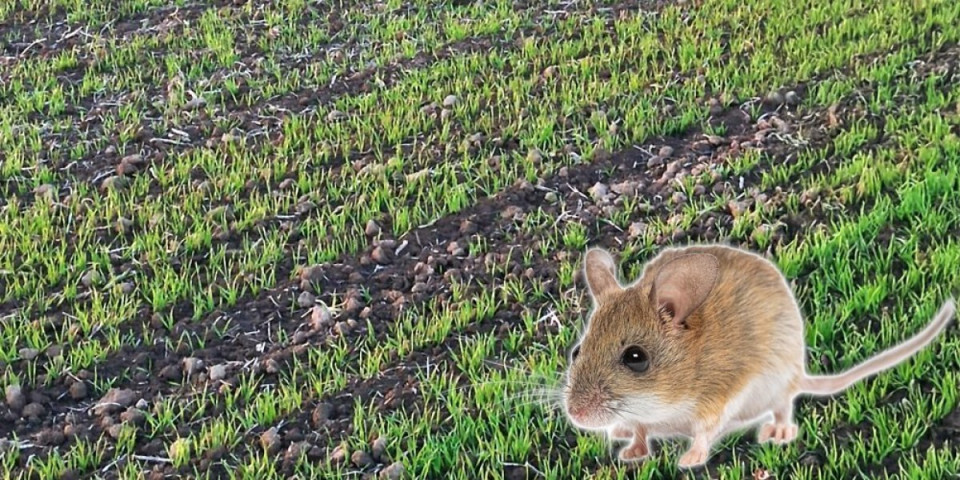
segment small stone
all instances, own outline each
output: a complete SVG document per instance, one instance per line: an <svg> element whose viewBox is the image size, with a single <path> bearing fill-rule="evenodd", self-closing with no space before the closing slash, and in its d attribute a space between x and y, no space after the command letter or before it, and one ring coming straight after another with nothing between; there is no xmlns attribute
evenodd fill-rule
<svg viewBox="0 0 960 480"><path fill-rule="evenodd" d="M21 413L24 418L28 418L35 419L43 416L46 412L45 408L41 404L33 402L35 403L30 403L23 407L23 409Z"/></svg>
<svg viewBox="0 0 960 480"><path fill-rule="evenodd" d="M310 446L308 442L293 442L288 447L284 455L283 462L286 464L291 464L295 462L304 454L309 450Z"/></svg>
<svg viewBox="0 0 960 480"><path fill-rule="evenodd" d="M721 145L726 141L724 137L716 135L711 135L707 134L709 135L705 135L705 138L710 145L714 147L717 147ZM702 163L704 160L697 159ZM709 158L706 159L709 160Z"/></svg>
<svg viewBox="0 0 960 480"><path fill-rule="evenodd" d="M326 117L327 121L332 122L336 122L344 119L348 117L347 114L338 110L331 110Z"/></svg>
<svg viewBox="0 0 960 480"><path fill-rule="evenodd" d="M25 407L26 402L26 398L20 386L15 384L7 386L5 390L5 399L8 406L13 410L18 411Z"/></svg>
<svg viewBox="0 0 960 480"><path fill-rule="evenodd" d="M127 295L132 294L135 289L135 285L131 282L124 282L119 285L120 290L122 294Z"/></svg>
<svg viewBox="0 0 960 480"><path fill-rule="evenodd" d="M159 372L159 376L162 380L173 381L179 380L182 376L182 372L179 364L175 363L176 364L169 365L165 367Z"/></svg>
<svg viewBox="0 0 960 480"><path fill-rule="evenodd" d="M459 244L459 243L455 241L448 244L446 250L449 253L454 256L458 256L462 255L465 251Z"/></svg>
<svg viewBox="0 0 960 480"><path fill-rule="evenodd" d="M310 282L316 282L323 279L323 270L322 266L318 265L313 265L302 269L300 277L302 281L303 280Z"/></svg>
<svg viewBox="0 0 960 480"><path fill-rule="evenodd" d="M96 284L100 283L100 277L99 273L95 270L90 270L85 273L81 278L81 282L83 286L89 288Z"/></svg>
<svg viewBox="0 0 960 480"><path fill-rule="evenodd" d="M435 102L426 105L420 108L420 111L422 114L430 116L435 114L438 106Z"/></svg>
<svg viewBox="0 0 960 480"><path fill-rule="evenodd" d="M145 399L141 398L136 402L135 407L141 410L146 410L149 406L149 404Z"/></svg>
<svg viewBox="0 0 960 480"><path fill-rule="evenodd" d="M769 104L773 106L781 106L784 102L784 96L777 91L773 91L766 96L765 101Z"/></svg>
<svg viewBox="0 0 960 480"><path fill-rule="evenodd" d="M200 96L197 96L184 104L183 107L184 110L195 110L201 108L206 105L206 101L204 97Z"/></svg>
<svg viewBox="0 0 960 480"><path fill-rule="evenodd" d="M69 394L72 399L76 400L80 400L85 399L88 395L88 388L86 382L82 381L76 381L70 386L69 390Z"/></svg>
<svg viewBox="0 0 960 480"><path fill-rule="evenodd" d="M280 190L287 190L291 189L294 185L295 183L294 179L290 178L283 180L278 186Z"/></svg>
<svg viewBox="0 0 960 480"><path fill-rule="evenodd" d="M629 237L634 238L642 236L646 232L647 228L647 224L643 222L634 222L629 226L628 233Z"/></svg>
<svg viewBox="0 0 960 480"><path fill-rule="evenodd" d="M121 189L127 185L127 178L115 175L113 175L105 178L101 183L101 189L105 191L112 190Z"/></svg>
<svg viewBox="0 0 960 480"><path fill-rule="evenodd" d="M459 230L462 235L471 235L477 232L478 228L475 223L468 219L465 219L461 222Z"/></svg>
<svg viewBox="0 0 960 480"><path fill-rule="evenodd" d="M552 65L547 67L542 71L542 73L543 77L548 78L549 78L553 77L556 73L557 67Z"/></svg>
<svg viewBox="0 0 960 480"><path fill-rule="evenodd" d="M377 245L371 253L371 258L376 262L382 265L388 264L392 262L393 258L393 252L390 250L385 248L381 245Z"/></svg>
<svg viewBox="0 0 960 480"><path fill-rule="evenodd" d="M354 296L350 296L345 302L343 306L343 311L348 312L355 312L360 310L363 306L359 298Z"/></svg>
<svg viewBox="0 0 960 480"><path fill-rule="evenodd" d="M672 201L677 204L685 202L687 200L687 196L682 192L678 192L680 191L674 193L672 197Z"/></svg>
<svg viewBox="0 0 960 480"><path fill-rule="evenodd" d="M706 187L701 184L699 184L694 187L693 192L694 196L701 196L705 195L706 191Z"/></svg>
<svg viewBox="0 0 960 480"><path fill-rule="evenodd" d="M307 308L315 304L316 298L313 294L308 291L304 291L300 293L297 299L298 305L302 308Z"/></svg>
<svg viewBox="0 0 960 480"><path fill-rule="evenodd" d="M143 424L146 419L146 415L144 411L133 407L129 408L120 415L120 419L122 423L127 423L139 426Z"/></svg>
<svg viewBox="0 0 960 480"><path fill-rule="evenodd" d="M442 103L443 107L448 108L452 107L458 103L459 101L458 97L454 95L449 95L444 98L444 99Z"/></svg>
<svg viewBox="0 0 960 480"><path fill-rule="evenodd" d="M119 217L116 223L116 229L119 233L124 234L129 232L132 228L134 224L133 221L125 217Z"/></svg>
<svg viewBox="0 0 960 480"><path fill-rule="evenodd" d="M280 372L281 368L279 362L272 358L265 361L265 369L268 374L275 374ZM298 341L294 343L299 343Z"/></svg>
<svg viewBox="0 0 960 480"><path fill-rule="evenodd" d="M336 323L333 328L334 332L340 335L346 335L350 333L350 328L348 323L342 321Z"/></svg>
<svg viewBox="0 0 960 480"><path fill-rule="evenodd" d="M227 367L224 365L216 365L209 368L208 376L209 380L213 382L217 382L222 380L226 378L227 374Z"/></svg>
<svg viewBox="0 0 960 480"><path fill-rule="evenodd" d="M658 156L665 158L667 158L671 156L674 152L674 148L670 146L663 146L660 150Z"/></svg>
<svg viewBox="0 0 960 480"><path fill-rule="evenodd" d="M319 330L332 324L333 315L325 305L315 305L312 310L310 326L315 330Z"/></svg>
<svg viewBox="0 0 960 480"><path fill-rule="evenodd" d="M117 168L118 175L128 175L134 173L144 166L145 161L142 155L136 154L132 154L122 158L120 163Z"/></svg>
<svg viewBox="0 0 960 480"><path fill-rule="evenodd" d="M109 415L121 411L137 401L137 393L129 389L123 389L111 388L100 400L93 408L94 415Z"/></svg>
<svg viewBox="0 0 960 480"><path fill-rule="evenodd" d="M789 105L794 106L801 104L801 99L799 95L796 91L791 90L787 92L785 96L785 100Z"/></svg>
<svg viewBox="0 0 960 480"><path fill-rule="evenodd" d="M269 453L274 453L280 448L281 444L280 436L278 435L276 427L272 427L260 435L260 442L262 447Z"/></svg>
<svg viewBox="0 0 960 480"><path fill-rule="evenodd" d="M547 202L552 203L556 203L559 199L558 193L550 191L545 194L544 198Z"/></svg>
<svg viewBox="0 0 960 480"><path fill-rule="evenodd" d="M708 102L709 111L711 115L717 115L723 112L723 106L721 102L716 98L710 98Z"/></svg>
<svg viewBox="0 0 960 480"><path fill-rule="evenodd" d="M348 457L348 451L346 445L342 444L334 449L330 454L328 458L331 464L335 465L339 465L343 463Z"/></svg>
<svg viewBox="0 0 960 480"><path fill-rule="evenodd" d="M805 455L801 456L800 463L806 466L811 466L815 467L821 464L819 457L815 454Z"/></svg>
<svg viewBox="0 0 960 480"><path fill-rule="evenodd" d="M452 110L446 108L441 110L440 116L441 120L445 121L446 120L453 114Z"/></svg>
<svg viewBox="0 0 960 480"><path fill-rule="evenodd" d="M523 213L523 208L519 206L515 205L510 205L505 208L501 213L501 218L508 220L517 220Z"/></svg>
<svg viewBox="0 0 960 480"><path fill-rule="evenodd" d="M228 144L233 143L239 140L240 137L229 132L228 132L221 134L221 143Z"/></svg>
<svg viewBox="0 0 960 480"><path fill-rule="evenodd" d="M602 183L598 182L588 189L588 192L595 202L601 202L605 201L608 194L609 194L609 190L608 186Z"/></svg>
<svg viewBox="0 0 960 480"><path fill-rule="evenodd" d="M191 376L199 371L203 366L203 361L197 358L193 357L187 357L182 360L183 369L183 373L187 375L187 376Z"/></svg>
<svg viewBox="0 0 960 480"><path fill-rule="evenodd" d="M55 198L57 193L57 189L51 184L42 184L34 189L33 192L37 197L45 198L49 200Z"/></svg>
<svg viewBox="0 0 960 480"><path fill-rule="evenodd" d="M666 176L671 176L681 169L680 161L678 160L679 161L675 161L668 164L665 173Z"/></svg>
<svg viewBox="0 0 960 480"><path fill-rule="evenodd" d="M746 209L745 203L732 200L728 204L728 208L731 215L734 219L740 216L742 212Z"/></svg>
<svg viewBox="0 0 960 480"><path fill-rule="evenodd" d="M648 168L653 168L658 167L664 164L665 162L664 158L660 156L653 156L648 160L647 165Z"/></svg>
<svg viewBox="0 0 960 480"><path fill-rule="evenodd" d="M21 348L18 353L22 360L31 361L37 358L40 354L39 350L31 348Z"/></svg>
<svg viewBox="0 0 960 480"><path fill-rule="evenodd" d="M528 161L535 165L539 165L542 161L543 157L542 153L538 149L533 149L528 151L527 158Z"/></svg>
<svg viewBox="0 0 960 480"><path fill-rule="evenodd" d="M635 195L637 191L639 186L638 182L632 181L623 182L611 185L610 189L615 193L619 195L631 196Z"/></svg>
<svg viewBox="0 0 960 480"><path fill-rule="evenodd" d="M366 223L365 232L367 236L371 236L372 237L377 235L381 232L381 228L375 220L371 219Z"/></svg>
<svg viewBox="0 0 960 480"><path fill-rule="evenodd" d="M292 344L295 345L300 346L305 343L311 335L309 332L303 331L298 331L293 334L292 340ZM275 372L271 372L270 362L269 360L265 367L268 373L277 373Z"/></svg>
<svg viewBox="0 0 960 480"><path fill-rule="evenodd" d="M110 437L114 439L118 439L122 433L124 428L123 424L118 424L110 425L107 429L107 432Z"/></svg>
<svg viewBox="0 0 960 480"><path fill-rule="evenodd" d="M379 478L383 480L398 480L402 478L405 471L402 463L398 462L395 462L383 469L379 474Z"/></svg>
<svg viewBox="0 0 960 480"><path fill-rule="evenodd" d="M373 457L378 461L382 461L385 457L387 446L386 436L380 435L372 442L371 447L371 452Z"/></svg>
<svg viewBox="0 0 960 480"><path fill-rule="evenodd" d="M373 459L367 452L360 450L356 450L351 456L351 462L357 467L362 469L368 467L374 463Z"/></svg>

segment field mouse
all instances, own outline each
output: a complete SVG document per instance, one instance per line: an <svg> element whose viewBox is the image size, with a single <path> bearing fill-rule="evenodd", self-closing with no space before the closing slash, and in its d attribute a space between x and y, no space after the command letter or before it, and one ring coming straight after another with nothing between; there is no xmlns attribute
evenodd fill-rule
<svg viewBox="0 0 960 480"><path fill-rule="evenodd" d="M679 458L678 467L689 468L705 464L712 446L724 436L768 420L757 429L757 441L787 443L796 437L798 428L793 419L794 399L801 394L826 396L840 392L856 382L901 363L930 343L949 323L957 310L953 298L948 298L929 325L909 339L840 374L814 376L807 374L803 318L789 285L776 265L760 256L725 244L668 247L646 264L639 279L626 287L619 282L612 254L600 248L588 248L584 258L584 273L594 305L581 339L572 350L562 395L565 415L579 429L606 432L612 439L633 440L618 453L623 461L639 460L649 455L648 438L691 437L690 448Z"/></svg>

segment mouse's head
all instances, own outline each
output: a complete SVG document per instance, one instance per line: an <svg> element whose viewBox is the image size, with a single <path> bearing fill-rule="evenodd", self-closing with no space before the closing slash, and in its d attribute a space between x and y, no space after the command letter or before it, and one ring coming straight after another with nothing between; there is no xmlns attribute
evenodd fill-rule
<svg viewBox="0 0 960 480"><path fill-rule="evenodd" d="M586 429L606 429L626 420L653 423L669 421L676 411L675 400L685 388L680 372L690 372L695 369L690 357L687 324L690 315L706 300L718 277L718 260L711 254L684 254L668 260L644 275L640 281L629 287L623 287L617 278L615 261L606 250L594 248L586 252L584 270L594 307L583 336L571 352L564 394L564 403L567 415L576 426Z"/></svg>

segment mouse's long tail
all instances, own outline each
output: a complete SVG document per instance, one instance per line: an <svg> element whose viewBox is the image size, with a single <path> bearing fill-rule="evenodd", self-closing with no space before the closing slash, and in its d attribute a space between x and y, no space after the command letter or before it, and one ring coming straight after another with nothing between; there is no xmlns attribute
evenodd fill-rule
<svg viewBox="0 0 960 480"><path fill-rule="evenodd" d="M800 382L799 387L800 393L816 395L831 395L844 390L861 379L895 366L907 359L926 346L947 326L954 316L956 308L953 298L949 298L942 306L934 318L923 330L907 340L878 354L858 365L840 374L816 376L805 375Z"/></svg>

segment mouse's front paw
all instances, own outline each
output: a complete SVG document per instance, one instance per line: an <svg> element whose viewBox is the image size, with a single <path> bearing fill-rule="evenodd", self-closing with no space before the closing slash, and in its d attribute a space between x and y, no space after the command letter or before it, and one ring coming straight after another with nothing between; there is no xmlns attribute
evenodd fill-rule
<svg viewBox="0 0 960 480"><path fill-rule="evenodd" d="M641 460L649 456L649 448L647 442L641 439L635 439L631 444L623 448L619 453L619 458L623 461L631 462Z"/></svg>
<svg viewBox="0 0 960 480"><path fill-rule="evenodd" d="M625 439L631 439L634 435L634 430L626 427L617 426L610 430L609 434L612 439L624 440Z"/></svg>
<svg viewBox="0 0 960 480"><path fill-rule="evenodd" d="M796 438L798 430L797 425L793 423L773 424L763 424L758 435L758 441L761 443L772 440L775 444L785 444L791 442Z"/></svg>

